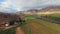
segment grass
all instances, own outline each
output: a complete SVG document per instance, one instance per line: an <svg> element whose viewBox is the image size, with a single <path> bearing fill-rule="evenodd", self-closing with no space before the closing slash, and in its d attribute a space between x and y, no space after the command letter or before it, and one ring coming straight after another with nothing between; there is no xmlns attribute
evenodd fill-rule
<svg viewBox="0 0 60 34"><path fill-rule="evenodd" d="M46 21L42 20L38 20L40 19L34 21L36 21L36 22L43 25L52 29L60 32L60 24L58 24L51 22Z"/></svg>
<svg viewBox="0 0 60 34"><path fill-rule="evenodd" d="M20 24L15 27L13 27L9 29L2 31L4 30L0 31L0 34L16 34L16 28L26 24L26 22L22 22L22 24Z"/></svg>
<svg viewBox="0 0 60 34"><path fill-rule="evenodd" d="M38 16L42 16L47 17L45 16L55 18L60 18L60 14L42 14Z"/></svg>
<svg viewBox="0 0 60 34"><path fill-rule="evenodd" d="M51 14L53 15L48 15L54 18L60 18L60 13L59 15L57 14Z"/></svg>
<svg viewBox="0 0 60 34"><path fill-rule="evenodd" d="M20 22L23 24L19 24L15 27L13 27L9 29L2 31L4 30L0 31L0 34L16 34L16 28L26 24L26 22Z"/></svg>
<svg viewBox="0 0 60 34"><path fill-rule="evenodd" d="M30 19L30 21L29 19L27 24L22 26L22 28L25 33L26 34L38 34L36 33L41 34L60 34L60 25L53 23L41 20L34 19Z"/></svg>
<svg viewBox="0 0 60 34"><path fill-rule="evenodd" d="M28 18L33 19L35 18L31 15L24 15L24 18L30 19Z"/></svg>
<svg viewBox="0 0 60 34"><path fill-rule="evenodd" d="M10 29L2 31L0 31L0 34L15 34L15 28L10 28Z"/></svg>
<svg viewBox="0 0 60 34"><path fill-rule="evenodd" d="M24 23L20 26L19 24L19 26L23 28L21 29L23 30L25 34L60 34L60 25L55 23L50 22L38 19L36 19L31 15L25 15L24 17L28 19L26 22L28 23ZM3 31L1 31L0 34L15 34L15 28L13 28Z"/></svg>
<svg viewBox="0 0 60 34"><path fill-rule="evenodd" d="M60 34L60 25L55 23L53 23L46 21L38 19L29 19L28 21L27 19L27 24L26 24L22 26L21 26L25 34Z"/></svg>

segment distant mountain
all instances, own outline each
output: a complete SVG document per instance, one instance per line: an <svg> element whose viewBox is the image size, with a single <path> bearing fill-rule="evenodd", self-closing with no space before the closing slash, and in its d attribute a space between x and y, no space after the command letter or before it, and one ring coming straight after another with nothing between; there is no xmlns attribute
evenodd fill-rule
<svg viewBox="0 0 60 34"><path fill-rule="evenodd" d="M60 14L60 6L50 6L52 7L47 7L41 10L38 11L41 11L37 14Z"/></svg>
<svg viewBox="0 0 60 34"><path fill-rule="evenodd" d="M33 9L25 11L20 11L16 13L18 14L22 13L25 14L51 14L56 13L60 13L60 6L48 6L50 7L43 8L39 10L35 9Z"/></svg>

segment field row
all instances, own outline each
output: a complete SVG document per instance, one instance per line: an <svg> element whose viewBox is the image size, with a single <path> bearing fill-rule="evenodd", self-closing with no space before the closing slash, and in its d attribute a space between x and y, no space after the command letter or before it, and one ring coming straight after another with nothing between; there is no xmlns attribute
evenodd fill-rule
<svg viewBox="0 0 60 34"><path fill-rule="evenodd" d="M53 20L60 21L60 14L48 14L46 15L42 14L44 15L39 15L40 17L47 18Z"/></svg>
<svg viewBox="0 0 60 34"><path fill-rule="evenodd" d="M23 25L22 28L25 33L26 34L60 34L60 25L53 23L42 20L36 19L29 19L27 22L27 24Z"/></svg>

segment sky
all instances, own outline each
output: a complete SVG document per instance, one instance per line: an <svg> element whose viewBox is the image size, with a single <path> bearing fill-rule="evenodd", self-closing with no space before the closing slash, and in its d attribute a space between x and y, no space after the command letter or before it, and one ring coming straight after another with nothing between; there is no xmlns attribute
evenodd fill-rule
<svg viewBox="0 0 60 34"><path fill-rule="evenodd" d="M58 6L59 5L60 7L60 0L0 0L0 11L5 12L14 12L26 10L33 9L41 9L48 6L53 6L51 5L55 6Z"/></svg>

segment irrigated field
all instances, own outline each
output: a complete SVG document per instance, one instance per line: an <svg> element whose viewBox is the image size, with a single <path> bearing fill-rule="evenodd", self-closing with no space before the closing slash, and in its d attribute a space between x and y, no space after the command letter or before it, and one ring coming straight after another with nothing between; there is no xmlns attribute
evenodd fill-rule
<svg viewBox="0 0 60 34"><path fill-rule="evenodd" d="M60 21L60 14L42 14L38 16L42 17L40 18L44 18L57 21Z"/></svg>
<svg viewBox="0 0 60 34"><path fill-rule="evenodd" d="M21 26L25 34L60 34L60 25L58 24L53 23L46 21L38 19L29 19L27 20L27 24L24 24L26 25Z"/></svg>
<svg viewBox="0 0 60 34"><path fill-rule="evenodd" d="M57 24L52 22L46 21L44 20L34 18L32 15L26 15L24 16L26 18L26 23L25 22L21 26L20 25L18 26L19 28L15 29L15 28L9 29L3 32L0 32L0 34L60 34L60 24ZM21 28L21 29L20 28ZM23 33L22 33L23 32Z"/></svg>
<svg viewBox="0 0 60 34"><path fill-rule="evenodd" d="M38 16L49 17L56 18L60 18L60 14L42 14Z"/></svg>

